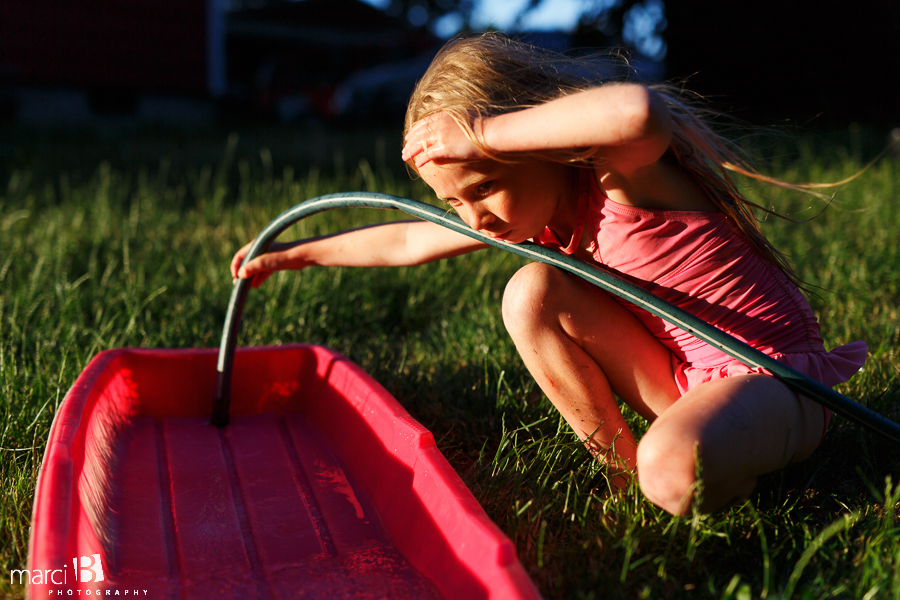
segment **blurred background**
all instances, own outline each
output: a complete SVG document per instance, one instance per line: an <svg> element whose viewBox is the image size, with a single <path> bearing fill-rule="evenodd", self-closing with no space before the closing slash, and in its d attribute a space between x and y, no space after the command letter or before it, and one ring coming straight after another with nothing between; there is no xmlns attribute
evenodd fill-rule
<svg viewBox="0 0 900 600"><path fill-rule="evenodd" d="M582 48L627 48L638 73L647 81L686 80L688 87L713 99L719 106L751 121L789 119L814 126L835 127L854 122L881 128L897 125L896 77L900 76L900 4L894 0L871 0L859 4L833 0L757 0L751 3L708 0L19 0L0 0L0 124L89 125L93 123L128 122L200 125L226 122L311 123L340 126L366 124L399 125L411 88L443 41L465 29L498 29L559 50Z"/></svg>

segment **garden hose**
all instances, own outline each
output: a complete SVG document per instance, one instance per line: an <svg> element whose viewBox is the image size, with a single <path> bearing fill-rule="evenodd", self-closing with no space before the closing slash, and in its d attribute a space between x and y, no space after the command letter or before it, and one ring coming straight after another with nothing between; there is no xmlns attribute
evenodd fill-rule
<svg viewBox="0 0 900 600"><path fill-rule="evenodd" d="M652 313L749 366L768 370L795 392L808 397L851 421L875 431L896 442L900 442L900 425L793 369L696 317L626 280L609 268L593 266L553 250L530 243L513 244L496 240L469 227L456 215L426 203L380 193L356 192L325 195L304 202L284 212L263 229L253 242L242 265L267 252L269 245L289 226L316 213L341 208L398 209L410 215L432 222L493 246L529 259L554 266L573 274ZM235 347L244 303L253 278L239 279L233 289L228 307L219 351L212 423L220 427L227 425L229 420L230 388Z"/></svg>

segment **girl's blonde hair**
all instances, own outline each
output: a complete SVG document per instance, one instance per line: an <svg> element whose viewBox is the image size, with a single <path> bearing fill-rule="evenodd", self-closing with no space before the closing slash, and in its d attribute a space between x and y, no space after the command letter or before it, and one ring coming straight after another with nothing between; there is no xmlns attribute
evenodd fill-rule
<svg viewBox="0 0 900 600"><path fill-rule="evenodd" d="M436 57L410 97L404 127L404 136L418 120L438 112L447 112L460 126L472 142L492 159L513 162L525 159L541 159L570 163L576 166L590 166L595 149L581 148L522 153L499 153L487 148L471 126L476 117L488 117L528 108L596 86L626 81L632 77L633 71L621 54L579 57L561 54L518 42L495 32L471 37L460 37L448 42ZM793 184L765 176L754 169L739 147L714 131L708 123L711 118L723 115L697 105L696 99L674 85L662 84L647 86L665 99L671 115L673 135L669 151L677 162L700 184L718 208L733 221L759 253L779 268L794 282L801 285L788 260L763 235L752 209L768 210L746 200L730 176L734 172L768 183L825 197L813 189L823 184Z"/></svg>

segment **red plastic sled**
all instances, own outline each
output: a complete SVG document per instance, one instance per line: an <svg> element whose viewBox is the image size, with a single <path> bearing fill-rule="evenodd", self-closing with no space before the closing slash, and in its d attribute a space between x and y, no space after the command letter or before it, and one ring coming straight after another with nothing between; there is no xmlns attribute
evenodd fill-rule
<svg viewBox="0 0 900 600"><path fill-rule="evenodd" d="M432 435L412 418L381 386L348 360L322 347L296 345L238 350L235 357L230 426L222 430L209 424L216 370L216 350L111 350L96 357L76 381L55 418L36 491L28 568L31 598L113 596L171 600L187 598L503 598L539 598L539 594L516 557L513 545L491 521L437 449Z"/></svg>

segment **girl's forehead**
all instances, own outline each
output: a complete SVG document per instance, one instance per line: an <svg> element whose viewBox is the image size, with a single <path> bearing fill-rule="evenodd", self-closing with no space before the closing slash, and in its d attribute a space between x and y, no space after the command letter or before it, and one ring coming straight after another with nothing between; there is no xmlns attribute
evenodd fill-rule
<svg viewBox="0 0 900 600"><path fill-rule="evenodd" d="M493 161L454 161L440 164L431 161L419 168L419 173L422 178L436 193L440 197L455 197L459 191L479 182L496 169L498 164Z"/></svg>
<svg viewBox="0 0 900 600"><path fill-rule="evenodd" d="M496 169L500 165L496 161L488 160L476 160L474 161L466 161L458 163L461 171L476 173L480 174L487 173Z"/></svg>
<svg viewBox="0 0 900 600"><path fill-rule="evenodd" d="M484 174L491 172L497 169L500 163L490 160L474 160L470 161L450 160L444 161L432 161L420 168L420 171L424 168L434 167L447 176L461 177L469 175Z"/></svg>
<svg viewBox="0 0 900 600"><path fill-rule="evenodd" d="M473 163L456 161L438 162L432 161L420 167L420 172L424 177L426 173L433 176L437 176L442 179L451 178L458 178L487 173L490 169L486 166L477 166Z"/></svg>

